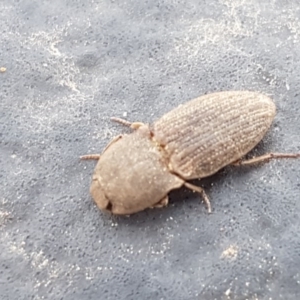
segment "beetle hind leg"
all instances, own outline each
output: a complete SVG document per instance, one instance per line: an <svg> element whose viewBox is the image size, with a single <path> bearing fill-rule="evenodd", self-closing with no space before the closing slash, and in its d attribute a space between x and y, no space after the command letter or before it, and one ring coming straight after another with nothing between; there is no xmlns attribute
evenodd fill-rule
<svg viewBox="0 0 300 300"><path fill-rule="evenodd" d="M184 185L186 187L194 191L194 192L198 192L201 196L207 207L208 213L209 213L213 212L211 210L211 206L210 201L204 189L195 185L193 185L189 183L185 182Z"/></svg>
<svg viewBox="0 0 300 300"><path fill-rule="evenodd" d="M272 159L291 158L300 158L300 153L296 154L290 153L270 153L255 157L247 160L239 160L231 164L235 166L247 165L251 165L259 163L267 162L271 160Z"/></svg>

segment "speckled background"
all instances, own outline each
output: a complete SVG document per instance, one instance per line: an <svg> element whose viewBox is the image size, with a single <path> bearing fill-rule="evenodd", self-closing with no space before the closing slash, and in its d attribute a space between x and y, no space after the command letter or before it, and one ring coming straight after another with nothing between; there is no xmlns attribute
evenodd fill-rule
<svg viewBox="0 0 300 300"><path fill-rule="evenodd" d="M226 90L247 90L260 91L274 98L278 111L273 127L254 154L270 151L300 152L300 6L298 0L211 0L195 1L163 0L159 1L1 0L0 5L0 66L7 70L0 74L0 166L1 170L0 227L0 300L29 299L209 299L298 299L300 295L300 160L274 161L255 168L227 168L210 178L196 183L205 187L213 205L213 214L209 216L197 195L185 189L171 192L169 208L148 210L130 217L111 217L98 211L89 194L89 186L95 162L78 161L81 154L100 152L113 135L129 131L109 121L111 116L124 117L132 121L151 122L179 104L205 93Z"/></svg>

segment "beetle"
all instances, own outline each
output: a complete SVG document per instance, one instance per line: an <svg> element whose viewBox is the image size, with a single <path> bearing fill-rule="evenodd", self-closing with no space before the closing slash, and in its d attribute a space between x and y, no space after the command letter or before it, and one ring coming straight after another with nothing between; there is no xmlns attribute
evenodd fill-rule
<svg viewBox="0 0 300 300"><path fill-rule="evenodd" d="M300 154L284 153L270 153L247 160L241 159L259 143L270 127L275 116L276 110L274 103L269 97L258 92L242 91L227 91L208 94L189 101L172 110L150 125L138 122L131 123L125 120L113 117L112 120L133 128L133 133L116 136L106 147L101 155L95 154L82 156L81 159L94 159L99 160L95 168L90 188L90 192L99 209L119 215L129 215L153 207L165 207L168 203L168 193L172 190L184 186L200 194L207 206L209 214L211 210L211 205L208 197L203 188L189 183L188 180L205 178L217 172L227 165L249 165L270 160L274 158L293 158L300 157Z"/></svg>

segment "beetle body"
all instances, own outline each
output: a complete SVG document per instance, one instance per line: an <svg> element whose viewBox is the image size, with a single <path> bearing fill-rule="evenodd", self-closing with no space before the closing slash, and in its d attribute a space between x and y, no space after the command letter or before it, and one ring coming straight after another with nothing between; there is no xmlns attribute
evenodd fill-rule
<svg viewBox="0 0 300 300"><path fill-rule="evenodd" d="M186 181L191 179L202 178L212 175L222 168L240 159L259 143L269 128L275 116L275 105L269 97L255 92L230 91L210 94L197 98L179 106L163 116L151 125L139 124L134 132L118 137L108 145L101 155L95 169L90 191L95 202L100 209L109 211L115 214L131 214L150 207L167 205L168 192L185 185L197 191L204 192L201 188L193 188L192 184L187 185Z"/></svg>

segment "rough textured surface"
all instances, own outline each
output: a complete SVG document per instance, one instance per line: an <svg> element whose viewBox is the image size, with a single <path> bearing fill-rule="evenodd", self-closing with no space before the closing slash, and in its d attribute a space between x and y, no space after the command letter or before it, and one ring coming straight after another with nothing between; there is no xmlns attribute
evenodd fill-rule
<svg viewBox="0 0 300 300"><path fill-rule="evenodd" d="M6 67L6 71L0 74L1 193L0 204L0 299L210 299L296 299L300 297L300 203L299 160L275 161L257 168L229 168L200 183L211 197L214 213L208 216L204 205L200 205L198 195L183 189L171 194L169 208L149 210L128 218L111 217L99 212L88 193L94 162L79 162L79 155L100 151L111 138L125 129L108 121L111 116L125 117L132 121L150 122L179 104L208 92L236 89L245 89L269 94L277 105L277 114L272 129L258 148L257 153L270 151L300 152L300 51L300 9L298 0L283 1L233 0L189 1L63 1L1 0L0 5L0 67Z"/></svg>

